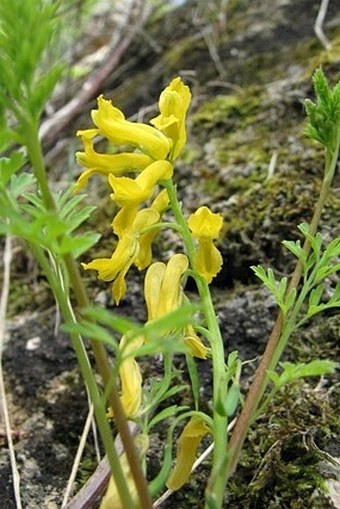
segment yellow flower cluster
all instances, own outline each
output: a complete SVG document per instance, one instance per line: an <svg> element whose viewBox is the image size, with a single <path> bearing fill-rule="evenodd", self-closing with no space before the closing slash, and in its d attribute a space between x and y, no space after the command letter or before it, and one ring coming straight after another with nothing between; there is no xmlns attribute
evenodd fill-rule
<svg viewBox="0 0 340 509"><path fill-rule="evenodd" d="M81 190L87 183L91 175L100 173L107 176L112 191L111 197L120 209L112 224L114 233L118 236L117 247L111 258L98 258L87 264L83 264L83 268L97 270L99 278L106 281L113 281L112 290L114 300L118 304L126 291L125 277L130 267L134 264L141 270L147 267L151 261L151 243L157 231L157 224L168 204L167 195L158 195L150 207L139 210L142 204L153 197L156 187L161 181L171 179L173 172L173 162L179 155L186 141L185 119L191 98L190 90L179 78L175 78L161 94L159 102L160 115L150 121L152 125L127 121L122 112L102 96L98 97L98 109L92 112L92 120L97 128L79 131L85 150L77 153L77 162L85 168L75 186L75 191ZM101 135L118 148L128 146L130 150L110 155L97 153L93 147L94 137ZM135 179L125 175L132 172L136 174Z"/></svg>
<svg viewBox="0 0 340 509"><path fill-rule="evenodd" d="M191 99L190 89L179 78L175 78L160 95L159 104L160 114L151 120L150 125L128 121L120 110L102 96L98 97L98 109L92 111L92 118L95 128L78 131L85 150L77 153L77 161L84 169L75 186L75 192L83 189L92 175L99 174L106 176L111 190L110 198L117 204L118 212L112 222L113 232L117 238L116 247L111 257L95 259L82 265L85 270L96 270L100 279L112 283L112 293L117 305L126 293L125 278L131 266L135 265L139 270L147 269L144 292L148 311L148 321L155 320L180 307L185 298L181 283L190 263L184 254L174 254L166 264L158 262L152 264L152 243L159 230L162 217L170 202L166 189L161 190L162 183L173 177L173 162L180 154L186 142L185 118ZM206 207L202 207L189 217L188 224L193 236L198 242L193 268L209 283L219 271L222 263L221 255L212 242L218 237L222 224L221 216L214 214ZM142 400L142 380L139 367L134 353L144 342L144 338L136 338L129 342L124 336L120 343L123 358L119 372L121 383L121 400L127 416L134 419L139 413ZM183 331L176 331L192 355L203 359L207 357L208 350L196 334L192 325L188 325ZM116 154L99 154L94 147L94 140L99 135L103 136L116 147ZM174 331L170 328L160 335L166 336Z"/></svg>

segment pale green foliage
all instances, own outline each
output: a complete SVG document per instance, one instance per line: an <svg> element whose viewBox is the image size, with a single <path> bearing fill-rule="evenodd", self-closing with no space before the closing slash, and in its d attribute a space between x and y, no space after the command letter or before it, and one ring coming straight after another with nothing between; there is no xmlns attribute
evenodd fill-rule
<svg viewBox="0 0 340 509"><path fill-rule="evenodd" d="M42 64L46 50L50 44L56 28L58 20L57 9L60 2L55 2L40 0L1 0L0 5L0 102L2 110L8 109L17 114L23 115L27 113L34 119L38 118L45 103L61 74L62 66L54 64L47 66L42 73Z"/></svg>
<svg viewBox="0 0 340 509"><path fill-rule="evenodd" d="M296 295L296 290L294 289L286 295L288 277L283 277L280 281L276 281L273 270L269 267L266 271L262 266L251 266L252 270L254 271L256 275L264 284L271 292L274 296L277 303L285 316L294 303Z"/></svg>
<svg viewBox="0 0 340 509"><path fill-rule="evenodd" d="M299 295L303 295L307 305L307 310L303 315L299 324L303 323L307 319L324 310L330 308L340 307L340 282L337 282L330 295L328 290L327 300L321 301L324 293L325 281L329 277L334 275L340 271L340 239L336 238L324 248L322 235L318 233L313 237L309 232L309 227L306 223L302 223L298 227L310 244L312 250L308 256L305 249L301 245L300 240L294 241L283 241L284 246L292 252L300 262L302 266L303 280L304 285ZM295 290L290 291L287 295L287 278L283 278L279 281L275 280L272 268L265 270L262 266L252 267L257 276L273 294L277 303L285 316L296 301L297 294ZM300 307L301 302L297 303ZM306 299L308 295L308 302Z"/></svg>
<svg viewBox="0 0 340 509"><path fill-rule="evenodd" d="M273 371L268 371L268 375L277 389L281 388L285 385L297 379L308 377L322 376L328 374L332 374L339 365L333 361L327 360L314 360L308 363L298 363L284 362L280 363L283 373L279 374Z"/></svg>
<svg viewBox="0 0 340 509"><path fill-rule="evenodd" d="M305 102L306 111L308 116L308 123L306 129L306 135L318 141L327 148L330 152L334 152L338 142L340 118L340 83L336 84L332 90L329 86L326 78L322 70L319 69L315 71L313 78L314 87L317 98L316 103L308 99Z"/></svg>
<svg viewBox="0 0 340 509"><path fill-rule="evenodd" d="M56 197L56 203L59 214L47 209L42 200L36 193L29 191L33 190L36 182L34 177L27 173L13 174L10 179L6 190L3 184L7 182L8 174L15 171L22 163L20 152L15 154L10 158L0 159L0 233L12 233L52 251L55 255L59 256L72 252L75 257L79 256L97 242L100 237L98 233L88 232L81 234L75 234L75 230L88 218L95 207L82 205L85 195L78 195L70 199L70 189L62 195Z"/></svg>

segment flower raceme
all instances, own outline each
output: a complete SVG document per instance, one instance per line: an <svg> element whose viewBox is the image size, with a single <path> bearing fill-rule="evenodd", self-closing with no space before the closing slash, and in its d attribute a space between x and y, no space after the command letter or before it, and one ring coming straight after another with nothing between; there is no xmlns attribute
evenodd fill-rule
<svg viewBox="0 0 340 509"><path fill-rule="evenodd" d="M212 241L218 238L223 224L223 219L220 214L212 213L207 206L202 206L195 213L190 215L188 219L188 224L193 236L198 242L198 247L195 254L194 263L195 269L209 284L221 269L223 260L221 254Z"/></svg>
<svg viewBox="0 0 340 509"><path fill-rule="evenodd" d="M141 123L131 122L125 119L124 114L101 95L98 99L98 109L92 111L92 118L96 127L90 129L77 131L77 135L81 138L84 146L84 152L79 151L76 155L78 163L87 169L80 176L73 191L77 191L85 187L90 176L96 173L118 175L131 171L141 172L154 161L167 160L173 162L179 155L186 142L186 134L185 123L186 115L191 99L191 94L188 86L184 85L180 78L175 78L161 94L159 102L160 115L154 118L150 122L153 126ZM94 150L93 141L97 135L102 135L117 148L121 145L130 146L133 151L114 154L100 154Z"/></svg>
<svg viewBox="0 0 340 509"><path fill-rule="evenodd" d="M78 131L84 146L84 152L77 152L77 162L85 168L74 187L74 191L78 191L85 187L90 177L95 174L102 174L106 176L113 191L110 196L120 209L112 223L114 233L118 236L117 247L111 258L101 258L82 264L85 270L97 270L99 279L113 281L112 290L114 299L117 305L126 291L125 276L133 263L141 270L147 267L151 262L151 244L159 228L148 228L158 222L168 203L168 198L166 194L166 205L156 205L140 210L144 202L154 196L157 186L163 181L171 179L173 174L173 161L180 153L186 141L185 122L186 113L190 104L191 96L189 88L183 84L180 78L175 78L162 93L159 101L160 115L151 120L152 125L127 121L122 112L101 95L98 99L98 108L92 111L92 119L96 128ZM102 135L116 147L117 154L99 154L94 148L94 140L97 135ZM125 151L120 152L122 144ZM135 174L135 178L131 178L131 173ZM158 196L153 202L156 204ZM126 152L126 147L131 150ZM144 234L143 229L147 230Z"/></svg>

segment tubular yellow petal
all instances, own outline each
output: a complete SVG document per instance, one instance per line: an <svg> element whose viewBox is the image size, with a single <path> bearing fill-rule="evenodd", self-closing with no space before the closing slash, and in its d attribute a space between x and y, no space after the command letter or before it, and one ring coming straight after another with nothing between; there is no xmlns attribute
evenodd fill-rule
<svg viewBox="0 0 340 509"><path fill-rule="evenodd" d="M126 292L126 286L125 277L132 264L133 260L131 259L128 264L127 263L121 271L120 271L112 284L111 289L113 298L117 306L120 302L120 301L125 294Z"/></svg>
<svg viewBox="0 0 340 509"><path fill-rule="evenodd" d="M122 112L113 106L111 101L104 99L102 95L98 99L98 110L92 110L92 118L99 131L111 141L115 144L127 144L140 147L154 159L165 159L170 151L170 142L166 136L156 129L148 125L140 123L134 123L126 120Z"/></svg>
<svg viewBox="0 0 340 509"><path fill-rule="evenodd" d="M121 207L125 207L139 204L148 199L153 193L154 189L145 189L140 186L136 180L126 177L117 177L111 174L109 176L109 182L114 192L110 195L113 200Z"/></svg>
<svg viewBox="0 0 340 509"><path fill-rule="evenodd" d="M148 313L148 321L159 318L172 311L178 308L182 299L181 278L188 267L188 258L183 254L175 254L170 259L167 265L157 262L150 266L146 274L144 288L144 292Z"/></svg>
<svg viewBox="0 0 340 509"><path fill-rule="evenodd" d="M188 258L183 254L175 254L170 259L167 265L161 287L161 297L158 309L158 317L162 316L175 309L179 306L181 298L181 278L188 268Z"/></svg>
<svg viewBox="0 0 340 509"><path fill-rule="evenodd" d="M215 239L218 237L223 224L223 219L221 215L216 213L211 212L208 207L204 206L198 209L195 213L190 215L188 219L188 223L189 227L192 232L193 236L198 239L202 238L209 239Z"/></svg>
<svg viewBox="0 0 340 509"><path fill-rule="evenodd" d="M209 350L202 342L193 329L192 325L188 325L185 330L184 339L185 344L189 347L191 355L198 358L206 359L209 352Z"/></svg>
<svg viewBox="0 0 340 509"><path fill-rule="evenodd" d="M122 207L116 215L112 222L113 231L118 237L122 237L125 234L131 230L131 226L137 214L138 210L138 205L131 205L129 206Z"/></svg>
<svg viewBox="0 0 340 509"><path fill-rule="evenodd" d="M111 258L102 258L96 259L87 264L83 263L82 265L85 270L93 269L98 271L98 278L105 281L110 281L115 279L120 271L122 270L128 265L130 266L136 253L137 246L134 237L130 235L127 235L118 241L116 249Z"/></svg>
<svg viewBox="0 0 340 509"><path fill-rule="evenodd" d="M171 178L173 174L173 168L172 164L168 161L164 160L160 160L154 162L146 168L137 176L136 181L141 188L146 189L154 189L155 185L161 180L166 180Z"/></svg>
<svg viewBox="0 0 340 509"><path fill-rule="evenodd" d="M140 171L142 170L152 163L152 159L145 154L133 153L128 152L117 154L101 154L96 152L93 147L93 138L98 134L98 130L84 130L77 133L82 139L84 147L84 152L77 152L76 157L78 164L88 169L83 172L78 179L75 185L73 192L76 192L85 187L90 176L94 174L102 174L107 175L111 173L119 175L127 171Z"/></svg>
<svg viewBox="0 0 340 509"><path fill-rule="evenodd" d="M148 320L150 321L158 317L158 306L161 299L161 287L164 275L166 269L166 265L161 262L157 262L150 265L147 271L144 282L144 292L148 313Z"/></svg>
<svg viewBox="0 0 340 509"><path fill-rule="evenodd" d="M203 439L206 434L210 433L210 429L200 417L194 416L184 428L182 433L178 441L176 464L166 484L169 489L174 490L178 490L186 483L190 476L191 470L196 457L196 452L202 439Z"/></svg>
<svg viewBox="0 0 340 509"><path fill-rule="evenodd" d="M143 170L135 180L127 177L117 177L111 173L109 176L109 182L114 192L111 196L114 201L121 207L140 203L151 197L154 192L155 187L159 180L171 178L173 171L173 166L167 161L160 160L153 163Z"/></svg>
<svg viewBox="0 0 340 509"><path fill-rule="evenodd" d="M159 102L160 115L151 120L150 122L172 140L172 149L170 159L173 160L177 158L186 142L186 133L185 124L186 114L191 101L191 95L189 87L183 84L183 83L179 77L176 77L161 94Z"/></svg>
<svg viewBox="0 0 340 509"><path fill-rule="evenodd" d="M142 377L138 363L132 358L127 358L123 363L119 372L121 380L121 400L126 417L131 419L137 416L141 407L142 397Z"/></svg>
<svg viewBox="0 0 340 509"><path fill-rule="evenodd" d="M142 270L150 265L152 257L152 244L161 227L154 227L149 231L140 236L139 241L140 246L140 250L138 256L135 261L135 264L139 270ZM169 203L169 199L167 191L165 189L159 193L155 199L152 203L150 209L158 212L158 219L154 221L154 223L159 222L163 213L167 208Z"/></svg>
<svg viewBox="0 0 340 509"><path fill-rule="evenodd" d="M145 208L138 211L134 220L131 228L133 233L139 237L141 230L150 226L158 221L159 217L159 213L155 210L151 208Z"/></svg>
<svg viewBox="0 0 340 509"><path fill-rule="evenodd" d="M221 254L215 246L211 240L201 239L199 242L194 261L195 270L204 277L204 278L209 284L213 278L218 274L222 267L223 261Z"/></svg>
<svg viewBox="0 0 340 509"><path fill-rule="evenodd" d="M127 418L134 418L139 412L142 400L142 378L139 366L133 356L135 351L143 344L144 338L141 336L135 338L127 342L126 338L124 335L120 343L120 348L123 349L123 355L124 357L119 371L119 375L121 380L121 401Z"/></svg>
<svg viewBox="0 0 340 509"><path fill-rule="evenodd" d="M77 152L76 154L78 163L85 167L101 170L111 170L112 173L118 174L124 171L135 170L141 170L145 168L153 162L152 158L145 154L130 152L125 152L117 154L102 154L98 153L94 150L92 133L88 134L84 130L81 136L84 147L84 152Z"/></svg>
<svg viewBox="0 0 340 509"><path fill-rule="evenodd" d="M154 208L161 214L168 208L169 202L169 198L168 193L166 189L163 189L156 197L151 205L152 208Z"/></svg>
<svg viewBox="0 0 340 509"><path fill-rule="evenodd" d="M152 258L152 245L153 241L159 230L159 228L155 228L140 236L139 241L140 249L138 255L135 260L134 263L139 270L143 270L150 265Z"/></svg>
<svg viewBox="0 0 340 509"><path fill-rule="evenodd" d="M89 168L83 172L78 179L75 185L74 192L78 191L86 186L90 176L97 174L108 175L110 174L119 175L127 171L140 171L147 167L153 161L150 157L144 154L130 153L124 153L111 155L95 153L94 149L92 155L88 150L85 152L77 152L76 155L78 165Z"/></svg>

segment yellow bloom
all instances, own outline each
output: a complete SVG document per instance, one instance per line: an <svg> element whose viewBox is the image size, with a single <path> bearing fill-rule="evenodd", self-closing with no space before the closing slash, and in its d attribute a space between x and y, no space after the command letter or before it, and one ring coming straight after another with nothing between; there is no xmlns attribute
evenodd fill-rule
<svg viewBox="0 0 340 509"><path fill-rule="evenodd" d="M201 206L195 213L190 215L188 220L188 224L195 238L199 239L203 238L208 239L215 239L218 237L223 224L223 219L220 214L212 213L207 206Z"/></svg>
<svg viewBox="0 0 340 509"><path fill-rule="evenodd" d="M133 352L137 350L143 343L143 337L137 337L130 341L126 342L126 338L123 336L119 347L124 350L124 357L119 372L121 383L121 401L125 414L128 419L132 419L138 415L142 400L142 378L138 364L133 356Z"/></svg>
<svg viewBox="0 0 340 509"><path fill-rule="evenodd" d="M198 247L196 251L194 262L194 268L199 272L209 284L221 269L223 261L221 254L213 243L213 239L216 239L219 235L223 222L222 215L213 213L205 206L199 208L195 213L190 215L188 222L189 227L193 235L198 241Z"/></svg>
<svg viewBox="0 0 340 509"><path fill-rule="evenodd" d="M141 203L151 197L154 192L156 184L161 180L165 180L171 178L173 173L173 167L170 162L164 160L160 160L154 162L146 168L134 179L126 177L117 177L112 174L109 175L109 182L114 192L110 196L119 206L123 207L129 205L133 205Z"/></svg>
<svg viewBox="0 0 340 509"><path fill-rule="evenodd" d="M156 160L164 159L168 156L171 146L169 139L163 133L151 126L144 124L131 122L126 120L123 113L117 108L113 106L111 101L104 99L102 95L98 97L98 110L92 110L92 116L93 122L97 127L99 132L105 136L108 140L117 145L122 144L126 144L139 147L151 157Z"/></svg>
<svg viewBox="0 0 340 509"><path fill-rule="evenodd" d="M93 139L99 131L97 130L87 130L83 131L78 131L76 135L81 136L84 147L84 152L77 152L76 155L77 161L80 166L87 168L79 177L74 187L74 192L78 191L86 186L89 179L93 174L102 174L107 175L111 173L115 175L119 175L127 171L141 171L152 163L152 159L148 155L139 153L131 153L127 152L118 154L100 154L95 151L93 147Z"/></svg>
<svg viewBox="0 0 340 509"><path fill-rule="evenodd" d="M151 225L158 221L159 213L155 210L149 209L143 209L137 212L134 218L130 228L119 240L116 248L111 258L102 258L96 259L87 264L81 263L85 270L93 269L98 271L98 278L105 281L113 281L112 288L112 294L117 305L126 292L126 288L125 277L129 269L138 256L140 249L139 241L140 233L142 229Z"/></svg>
<svg viewBox="0 0 340 509"><path fill-rule="evenodd" d="M135 220L138 210L138 205L128 205L121 208L113 219L112 224L113 232L120 238L128 232L130 231L134 220Z"/></svg>
<svg viewBox="0 0 340 509"><path fill-rule="evenodd" d="M209 350L202 342L195 332L192 325L188 325L185 329L184 338L184 342L189 348L192 356L206 360Z"/></svg>
<svg viewBox="0 0 340 509"><path fill-rule="evenodd" d="M223 261L221 254L214 244L212 240L205 240L203 239L198 241L198 248L195 255L194 262L194 266L198 273L209 283L211 282L214 277L218 274L222 267Z"/></svg>
<svg viewBox="0 0 340 509"><path fill-rule="evenodd" d="M201 441L205 435L211 432L210 429L200 417L194 415L184 428L178 441L176 464L166 484L169 489L174 490L180 489L187 481L189 479L193 464L196 458L196 453Z"/></svg>
<svg viewBox="0 0 340 509"><path fill-rule="evenodd" d="M167 265L161 262L157 262L151 265L148 270L145 277L145 287L144 291L148 312L148 321L159 318L178 308L181 303L182 298L181 291L181 279L188 268L188 260L186 256L182 254L175 254L170 259Z"/></svg>
<svg viewBox="0 0 340 509"><path fill-rule="evenodd" d="M171 161L177 158L186 142L186 132L185 125L186 113L189 107L191 100L191 95L189 87L183 84L183 83L179 77L176 77L170 84L160 95L159 103L160 115L152 119L150 122L172 140L172 148L170 157Z"/></svg>
<svg viewBox="0 0 340 509"><path fill-rule="evenodd" d="M186 256L182 254L175 254L170 259L167 265L161 262L153 263L148 269L145 277L144 292L148 313L148 321L157 319L180 307L184 297L180 281L188 268L188 260ZM206 358L208 350L195 333L193 327L189 325L184 329L182 338L184 342L189 348L192 355L201 358ZM169 326L169 329L164 331L161 335L166 335L174 328Z"/></svg>
<svg viewBox="0 0 340 509"><path fill-rule="evenodd" d="M150 265L152 257L152 244L155 237L158 233L161 228L159 227L154 227L148 231L140 236L139 241L140 248L139 253L134 263L139 270L142 270ZM158 213L158 218L156 222L160 221L163 213L167 208L169 203L169 199L167 191L165 189L159 193L151 205L150 208Z"/></svg>

